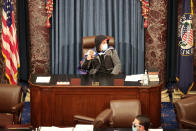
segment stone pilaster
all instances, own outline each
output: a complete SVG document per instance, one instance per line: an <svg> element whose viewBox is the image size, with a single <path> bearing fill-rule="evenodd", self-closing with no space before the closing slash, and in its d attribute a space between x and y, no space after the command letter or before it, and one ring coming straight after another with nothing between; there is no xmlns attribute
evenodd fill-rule
<svg viewBox="0 0 196 131"><path fill-rule="evenodd" d="M30 55L30 74L49 74L50 72L50 49L49 34L49 30L46 26L47 12L46 14L45 4L45 0L30 0L28 1L29 15L29 29L30 47L30 51L29 49Z"/></svg>

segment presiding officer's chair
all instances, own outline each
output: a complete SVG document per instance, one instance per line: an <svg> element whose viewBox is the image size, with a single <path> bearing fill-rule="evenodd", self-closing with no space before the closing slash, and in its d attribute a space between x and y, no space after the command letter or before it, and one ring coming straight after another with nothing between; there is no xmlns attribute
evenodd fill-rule
<svg viewBox="0 0 196 131"><path fill-rule="evenodd" d="M110 109L106 109L102 112L95 118L85 117L87 116L76 115L74 116L74 120L76 124L79 123L93 124L94 126L94 128L111 127L124 128L130 128L132 125L132 121L133 123L134 119L136 116L141 114L141 104L139 100L135 99L130 99L132 100L114 100L110 101Z"/></svg>
<svg viewBox="0 0 196 131"><path fill-rule="evenodd" d="M89 49L93 49L95 46L95 37L97 36L85 36L87 37L83 37L82 42L82 58L86 52L87 54L87 52ZM109 42L109 46L113 46L114 48L114 37L108 36L106 36L110 39Z"/></svg>
<svg viewBox="0 0 196 131"><path fill-rule="evenodd" d="M16 86L4 84L0 84L0 127L4 128L8 125L15 124L20 124L21 121L22 109L24 105L24 102L21 102L21 97L22 93L21 86Z"/></svg>
<svg viewBox="0 0 196 131"><path fill-rule="evenodd" d="M195 95L193 96L186 97L174 103L175 105L176 116L179 126L179 128L184 129L196 128L196 115L195 111L196 107L196 97Z"/></svg>

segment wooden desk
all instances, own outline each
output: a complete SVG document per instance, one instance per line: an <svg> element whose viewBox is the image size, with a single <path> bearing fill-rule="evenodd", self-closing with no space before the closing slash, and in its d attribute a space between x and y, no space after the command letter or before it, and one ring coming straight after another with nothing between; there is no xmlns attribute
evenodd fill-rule
<svg viewBox="0 0 196 131"><path fill-rule="evenodd" d="M89 86L91 85L83 86L61 86L55 85L55 81L57 76L52 76L50 84L35 84L35 77L31 77L29 81L31 93L31 123L33 127L44 126L74 126L73 116L77 114L80 115L84 115L92 117L96 117L100 112L107 108L109 108L109 104L110 100L125 99L139 99L141 102L142 110L142 114L149 116L153 127L159 127L161 124L161 88L164 83L158 84L154 84L150 86Z"/></svg>

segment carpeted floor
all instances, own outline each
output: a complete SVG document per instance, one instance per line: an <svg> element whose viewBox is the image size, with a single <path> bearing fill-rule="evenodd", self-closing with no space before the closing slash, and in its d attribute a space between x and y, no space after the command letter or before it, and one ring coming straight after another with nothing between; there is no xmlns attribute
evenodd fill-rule
<svg viewBox="0 0 196 131"><path fill-rule="evenodd" d="M30 122L30 102L25 102L23 110L21 123L24 124L29 124Z"/></svg>
<svg viewBox="0 0 196 131"><path fill-rule="evenodd" d="M161 110L161 118L162 128L165 129L177 129L178 127L177 121L176 120L176 116L174 110L173 104L169 102L162 102L161 105L162 109ZM22 116L22 124L29 124L30 122L30 102L25 102L25 103Z"/></svg>
<svg viewBox="0 0 196 131"><path fill-rule="evenodd" d="M165 129L176 129L178 128L178 124L176 120L176 117L173 104L170 102L162 102L161 105L161 118L162 128Z"/></svg>

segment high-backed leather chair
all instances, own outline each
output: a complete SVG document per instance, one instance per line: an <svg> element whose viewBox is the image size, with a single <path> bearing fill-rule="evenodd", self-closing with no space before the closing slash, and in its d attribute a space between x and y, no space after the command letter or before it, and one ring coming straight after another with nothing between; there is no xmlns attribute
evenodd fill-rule
<svg viewBox="0 0 196 131"><path fill-rule="evenodd" d="M132 123L134 120L136 116L141 114L141 105L139 100L135 99L131 100L112 100L110 103L110 107L112 111L112 116L110 124L111 127L121 127L123 128L128 127L132 127Z"/></svg>
<svg viewBox="0 0 196 131"><path fill-rule="evenodd" d="M82 58L86 52L90 49L94 48L95 46L95 37L97 36L85 36L87 37L83 37L82 42ZM110 38L109 42L109 46L113 46L114 48L114 37L108 36L106 37Z"/></svg>
<svg viewBox="0 0 196 131"><path fill-rule="evenodd" d="M179 128L183 128L181 129L188 128L196 128L196 115L195 111L196 107L196 96L189 96L189 97L179 100L173 104L175 104L176 117L179 124Z"/></svg>
<svg viewBox="0 0 196 131"><path fill-rule="evenodd" d="M0 127L6 127L7 125L14 124L19 124L21 121L22 109L24 105L24 102L21 102L21 97L22 93L21 88L20 86L16 86L10 85L0 84Z"/></svg>
<svg viewBox="0 0 196 131"><path fill-rule="evenodd" d="M131 100L114 100L110 101L110 109L107 109L102 112L95 118L88 117L79 115L75 115L74 118L75 122L78 123L84 123L93 124L94 126L94 128L106 127L110 127L127 128L132 126L132 123L134 119L136 116L141 114L141 104L139 100L135 99Z"/></svg>

